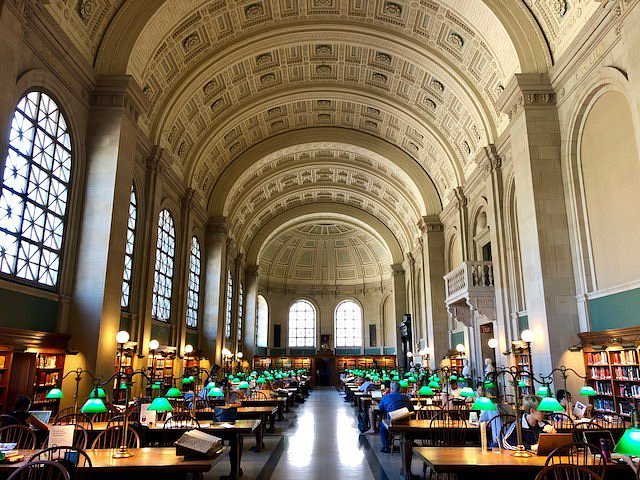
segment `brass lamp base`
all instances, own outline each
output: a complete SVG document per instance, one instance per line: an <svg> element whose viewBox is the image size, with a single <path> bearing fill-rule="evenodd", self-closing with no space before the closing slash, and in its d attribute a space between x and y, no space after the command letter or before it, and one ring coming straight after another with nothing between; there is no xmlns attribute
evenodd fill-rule
<svg viewBox="0 0 640 480"><path fill-rule="evenodd" d="M120 448L113 454L112 458L117 458L115 459L122 458L129 458L133 456L134 456L134 454L130 452L125 448Z"/></svg>
<svg viewBox="0 0 640 480"><path fill-rule="evenodd" d="M520 458L528 458L533 456L533 454L525 449L523 445L518 445L516 450L511 454L512 456Z"/></svg>

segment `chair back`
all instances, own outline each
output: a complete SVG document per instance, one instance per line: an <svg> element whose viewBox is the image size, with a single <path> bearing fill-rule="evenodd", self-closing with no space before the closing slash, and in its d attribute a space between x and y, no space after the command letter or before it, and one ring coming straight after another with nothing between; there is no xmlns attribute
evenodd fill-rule
<svg viewBox="0 0 640 480"><path fill-rule="evenodd" d="M164 425L164 429L199 429L200 425L198 421L189 413L179 413L175 414L165 421Z"/></svg>
<svg viewBox="0 0 640 480"><path fill-rule="evenodd" d="M66 468L61 464L57 462L47 461L40 461L30 462L25 464L13 472L8 478L8 480L70 480L70 475Z"/></svg>
<svg viewBox="0 0 640 480"><path fill-rule="evenodd" d="M453 411L443 411L438 413L431 419L430 426L430 446L464 446L466 442L467 430L467 423L466 419L462 418L461 412Z"/></svg>
<svg viewBox="0 0 640 480"><path fill-rule="evenodd" d="M515 421L516 417L510 414L499 414L490 420L487 425L487 434L490 439L492 446L501 446L502 437L502 429L505 425L509 425ZM495 445L494 437L497 437L499 445Z"/></svg>
<svg viewBox="0 0 640 480"><path fill-rule="evenodd" d="M87 430L93 430L93 424L91 419L88 415L81 413L72 413L64 415L61 416L57 416L53 424L56 425L80 425Z"/></svg>
<svg viewBox="0 0 640 480"><path fill-rule="evenodd" d="M36 435L29 427L21 425L11 425L0 428L0 443L16 443L16 449L34 449L36 445Z"/></svg>
<svg viewBox="0 0 640 480"><path fill-rule="evenodd" d="M571 417L565 413L552 413L546 416L545 421L552 425L556 431L561 432L573 432L575 424Z"/></svg>
<svg viewBox="0 0 640 480"><path fill-rule="evenodd" d="M113 426L106 429L95 438L91 447L93 449L104 449L117 448L121 446L123 442L124 432L123 426ZM140 448L140 438L137 432L129 426L127 430L127 448Z"/></svg>
<svg viewBox="0 0 640 480"><path fill-rule="evenodd" d="M88 440L89 438L87 430L80 424L76 424L74 434L73 447L81 450L85 450L88 445Z"/></svg>
<svg viewBox="0 0 640 480"><path fill-rule="evenodd" d="M228 403L232 404L239 403L245 398L243 392L239 391L231 391L229 394L229 398Z"/></svg>
<svg viewBox="0 0 640 480"><path fill-rule="evenodd" d="M579 465L563 464L555 464L544 467L536 476L536 480L602 480L602 477L591 469L587 467Z"/></svg>
<svg viewBox="0 0 640 480"><path fill-rule="evenodd" d="M546 458L545 466L550 465L563 464L580 465L589 468L602 477L605 477L606 465L600 452L600 448L594 445L582 442L574 442L574 443L560 447L552 451Z"/></svg>
<svg viewBox="0 0 640 480"><path fill-rule="evenodd" d="M21 420L17 418L12 415L8 414L0 414L0 427L8 426L13 425L24 425L24 423L20 421Z"/></svg>
<svg viewBox="0 0 640 480"><path fill-rule="evenodd" d="M107 423L106 428L108 428L114 426L123 426L124 424L125 419L125 415L121 414L122 415L115 415L110 418Z"/></svg>
<svg viewBox="0 0 640 480"><path fill-rule="evenodd" d="M54 447L46 448L35 453L28 459L28 462L40 461L45 460L60 463L66 468L72 480L82 480L91 478L91 473L88 469L92 468L92 463L90 458L84 450L79 448L62 446L60 447Z"/></svg>
<svg viewBox="0 0 640 480"><path fill-rule="evenodd" d="M250 391L248 395L244 398L251 400L267 400L268 398L266 394L262 391L258 390L253 390L255 391Z"/></svg>

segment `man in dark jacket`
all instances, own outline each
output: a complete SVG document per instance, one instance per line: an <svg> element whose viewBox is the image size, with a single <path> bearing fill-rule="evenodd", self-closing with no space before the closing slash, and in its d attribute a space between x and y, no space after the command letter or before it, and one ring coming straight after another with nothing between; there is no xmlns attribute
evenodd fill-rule
<svg viewBox="0 0 640 480"><path fill-rule="evenodd" d="M406 389L402 388L399 382L393 382L391 385L391 393L384 395L380 402L379 407L385 418L389 418L389 413L400 409L406 407L410 412L413 411L413 406L408 395L405 394ZM382 445L381 453L390 453L389 442L389 433L384 423L380 422L380 434Z"/></svg>

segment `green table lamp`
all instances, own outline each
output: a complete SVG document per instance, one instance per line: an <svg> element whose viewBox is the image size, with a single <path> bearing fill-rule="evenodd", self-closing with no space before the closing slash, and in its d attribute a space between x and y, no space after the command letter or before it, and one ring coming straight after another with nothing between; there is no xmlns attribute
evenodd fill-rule
<svg viewBox="0 0 640 480"><path fill-rule="evenodd" d="M488 411L497 411L497 406L487 397L480 397L476 399L471 408L471 410Z"/></svg>
<svg viewBox="0 0 640 480"><path fill-rule="evenodd" d="M60 399L64 398L63 391L59 388L55 387L50 390L47 393L45 398L48 399Z"/></svg>
<svg viewBox="0 0 640 480"><path fill-rule="evenodd" d="M640 456L640 427L636 426L627 429L615 447L614 452L620 454L632 456Z"/></svg>
<svg viewBox="0 0 640 480"><path fill-rule="evenodd" d="M239 389L246 389L250 388L249 385L249 383L245 381L241 381L238 386Z"/></svg>
<svg viewBox="0 0 640 480"><path fill-rule="evenodd" d="M148 410L152 411L161 412L168 412L173 410L171 405L167 398L163 397L158 397L153 400L148 409Z"/></svg>
<svg viewBox="0 0 640 480"><path fill-rule="evenodd" d="M398 375L394 375L392 378L392 381L400 381L400 377Z"/></svg>
<svg viewBox="0 0 640 480"><path fill-rule="evenodd" d="M552 397L548 396L543 398L537 408L538 411L547 412L559 413L565 411L564 407L559 403L557 399Z"/></svg>
<svg viewBox="0 0 640 480"><path fill-rule="evenodd" d="M93 389L92 390L89 397L92 398L98 398L103 399L107 397L105 390L101 387L97 387Z"/></svg>
<svg viewBox="0 0 640 480"><path fill-rule="evenodd" d="M460 395L462 397L472 397L476 396L476 392L470 387L465 387L461 390Z"/></svg>
<svg viewBox="0 0 640 480"><path fill-rule="evenodd" d="M545 386L542 386L538 388L536 392L536 395L543 397L548 397L550 393L549 387Z"/></svg>
<svg viewBox="0 0 640 480"><path fill-rule="evenodd" d="M81 408L81 413L89 414L102 413L106 413L107 409L102 399L98 398L89 398Z"/></svg>
<svg viewBox="0 0 640 480"><path fill-rule="evenodd" d="M419 390L418 395L421 396L433 397L435 394L431 388L429 386L423 385Z"/></svg>
<svg viewBox="0 0 640 480"><path fill-rule="evenodd" d="M207 395L209 397L215 398L219 398L224 397L224 393L220 387L215 387L210 389Z"/></svg>
<svg viewBox="0 0 640 480"><path fill-rule="evenodd" d="M579 395L589 397L597 396L597 393L593 387L587 384L586 384L579 390Z"/></svg>
<svg viewBox="0 0 640 480"><path fill-rule="evenodd" d="M154 382L151 387L152 390L160 390L162 385L162 383L158 381L156 382Z"/></svg>
<svg viewBox="0 0 640 480"><path fill-rule="evenodd" d="M168 398L182 398L182 392L176 387L171 387L167 392L165 396Z"/></svg>
<svg viewBox="0 0 640 480"><path fill-rule="evenodd" d="M409 386L409 382L406 380L400 380L399 383L400 388L408 388Z"/></svg>
<svg viewBox="0 0 640 480"><path fill-rule="evenodd" d="M434 379L433 379L429 382L428 387L434 389L438 389L440 388L440 384Z"/></svg>

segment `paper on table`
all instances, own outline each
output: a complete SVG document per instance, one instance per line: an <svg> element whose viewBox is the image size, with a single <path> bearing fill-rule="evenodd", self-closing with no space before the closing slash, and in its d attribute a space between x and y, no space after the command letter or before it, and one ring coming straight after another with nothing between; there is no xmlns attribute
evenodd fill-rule
<svg viewBox="0 0 640 480"><path fill-rule="evenodd" d="M54 425L49 428L48 444L47 445L48 447L61 446L72 446L75 444L73 442L75 429L75 425Z"/></svg>
<svg viewBox="0 0 640 480"><path fill-rule="evenodd" d="M234 425L232 424L226 423L224 423L219 425L222 427L225 428L234 428Z"/></svg>
<svg viewBox="0 0 640 480"><path fill-rule="evenodd" d="M150 403L141 404L140 417L140 423L145 426L152 425L156 423L156 411L150 411L149 409Z"/></svg>

